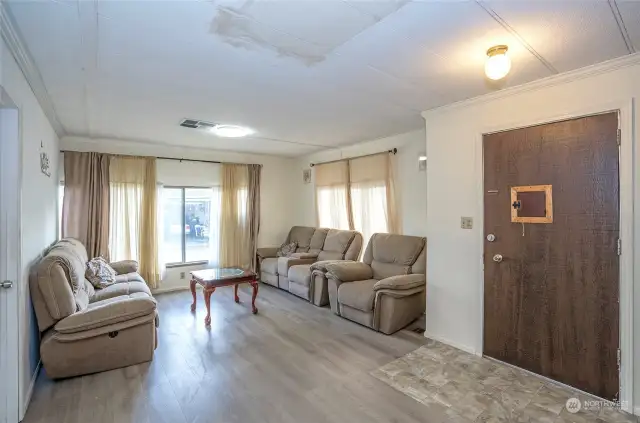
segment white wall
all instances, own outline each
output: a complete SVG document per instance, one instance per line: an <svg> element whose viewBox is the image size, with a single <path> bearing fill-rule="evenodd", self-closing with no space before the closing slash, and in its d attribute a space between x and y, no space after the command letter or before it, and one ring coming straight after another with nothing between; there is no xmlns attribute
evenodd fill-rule
<svg viewBox="0 0 640 423"><path fill-rule="evenodd" d="M224 151L176 147L167 145L108 139L93 139L78 137L64 137L61 141L61 150L90 151L119 154L155 156L207 160L226 162L262 164L261 197L261 223L258 243L259 247L280 245L284 241L292 223L290 178L295 164L292 159L261 155L255 155ZM206 186L215 182L216 173L213 165L204 163L162 161L158 166L158 179L167 185L181 185ZM158 292L188 287L188 272L201 268L192 266L167 269L166 275L161 284ZM180 279L181 272L186 272L184 280Z"/></svg>
<svg viewBox="0 0 640 423"><path fill-rule="evenodd" d="M398 216L400 216L402 232L407 235L426 236L426 187L427 183L426 172L418 170L418 158L426 152L425 133L422 129L390 137L368 141L339 149L328 150L299 158L296 162L296 170L290 185L296 196L296 208L295 223L301 225L316 226L315 194L313 182L305 185L302 180L302 173L304 169L308 169L310 163L328 161L376 153L391 149L397 148L395 176L396 180Z"/></svg>
<svg viewBox="0 0 640 423"><path fill-rule="evenodd" d="M20 372L20 415L24 416L26 409L30 388L39 359L39 335L30 300L28 280L30 265L39 258L44 250L57 239L57 174L59 141L51 125L44 114L28 84L4 42L2 42L2 71L0 83L20 110L21 140L22 144L21 229L21 277L19 283L19 298ZM48 177L40 172L40 151L48 152L50 158L52 176Z"/></svg>
<svg viewBox="0 0 640 423"><path fill-rule="evenodd" d="M427 231L428 243L427 334L469 351L480 352L482 348L483 225L482 220L482 166L481 133L525 126L573 116L625 107L622 126L621 193L623 220L633 226L622 227L623 255L621 259L632 266L627 275L635 286L634 304L640 306L640 265L633 267L633 263L640 263L640 204L640 186L637 173L632 174L640 159L640 150L633 151L640 121L640 110L632 111L632 100L640 96L640 57L636 55L616 62L533 83L526 86L424 113L426 124L427 154L429 159L427 186ZM626 346L622 345L623 360L640 352L640 313L635 313L635 334ZM634 381L635 406L640 406L640 362L635 366ZM460 216L474 216L473 230L460 229ZM631 296L621 291L621 304Z"/></svg>

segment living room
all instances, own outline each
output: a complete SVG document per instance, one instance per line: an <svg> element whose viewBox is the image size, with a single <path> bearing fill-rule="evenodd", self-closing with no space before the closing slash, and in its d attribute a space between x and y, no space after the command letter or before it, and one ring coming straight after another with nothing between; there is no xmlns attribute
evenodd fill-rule
<svg viewBox="0 0 640 423"><path fill-rule="evenodd" d="M640 3L620 1L529 2L317 1L8 1L0 3L2 46L0 53L0 222L0 372L0 422L157 421L224 421L627 422L640 416L640 366L633 366L640 343L634 316L640 258L640 185L636 173L640 83Z"/></svg>

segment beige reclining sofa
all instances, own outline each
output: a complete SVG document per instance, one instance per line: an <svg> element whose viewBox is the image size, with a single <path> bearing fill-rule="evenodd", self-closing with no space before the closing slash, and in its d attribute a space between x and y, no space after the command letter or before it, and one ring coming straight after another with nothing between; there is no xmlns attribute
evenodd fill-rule
<svg viewBox="0 0 640 423"><path fill-rule="evenodd" d="M43 365L50 378L62 378L104 371L136 364L152 360L157 343L157 313L156 302L145 282L137 272L138 264L134 261L111 262L111 266L118 273L116 283L103 289L96 289L85 277L85 270L88 259L85 247L78 240L67 238L57 242L32 269L30 276L30 290L41 336L40 352Z"/></svg>
<svg viewBox="0 0 640 423"><path fill-rule="evenodd" d="M328 305L327 281L323 272L316 272L318 275L312 275L312 264L322 265L332 261L351 260L357 260L361 252L363 240L362 235L356 231L330 229L298 226L293 226L290 231L285 243L297 242L296 252L288 257L276 257L278 248L258 248L258 256L261 281L280 288L309 301L318 306Z"/></svg>
<svg viewBox="0 0 640 423"><path fill-rule="evenodd" d="M372 236L365 251L362 262L336 262L325 264L331 310L338 315L386 334L391 334L405 327L419 317L425 312L426 298L426 238L411 236L378 233Z"/></svg>

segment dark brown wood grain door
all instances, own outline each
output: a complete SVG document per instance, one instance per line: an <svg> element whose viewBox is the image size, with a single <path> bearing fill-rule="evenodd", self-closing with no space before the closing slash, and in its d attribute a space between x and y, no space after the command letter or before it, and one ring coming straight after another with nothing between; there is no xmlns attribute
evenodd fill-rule
<svg viewBox="0 0 640 423"><path fill-rule="evenodd" d="M618 116L616 112L597 115L492 134L484 136L484 354L607 399L615 399L619 390L618 352L619 344L619 185ZM513 204L511 196L512 187L552 185L552 223L512 223L512 209L544 214L547 207L539 194L523 195L519 204ZM502 255L502 261L493 261L496 255Z"/></svg>

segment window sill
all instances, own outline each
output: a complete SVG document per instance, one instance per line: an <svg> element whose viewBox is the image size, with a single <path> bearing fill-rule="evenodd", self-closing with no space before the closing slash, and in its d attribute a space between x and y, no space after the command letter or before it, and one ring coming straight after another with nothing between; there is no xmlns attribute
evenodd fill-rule
<svg viewBox="0 0 640 423"><path fill-rule="evenodd" d="M167 269L172 268L186 267L204 265L208 264L208 261L193 261L195 262L175 263L167 263L165 266Z"/></svg>

